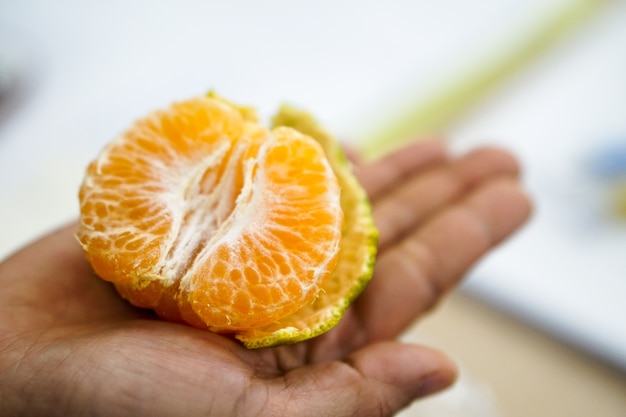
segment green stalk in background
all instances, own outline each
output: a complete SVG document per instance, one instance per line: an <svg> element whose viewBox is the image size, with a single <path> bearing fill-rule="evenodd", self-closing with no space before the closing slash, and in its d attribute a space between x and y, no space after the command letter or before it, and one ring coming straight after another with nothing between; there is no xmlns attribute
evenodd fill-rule
<svg viewBox="0 0 626 417"><path fill-rule="evenodd" d="M365 158L372 158L382 155L412 139L439 132L449 126L472 106L505 80L521 70L553 46L566 35L590 19L602 7L610 0L574 0L555 14L526 39L489 63L456 82L452 83L428 100L419 102L396 117L364 139L360 147Z"/></svg>

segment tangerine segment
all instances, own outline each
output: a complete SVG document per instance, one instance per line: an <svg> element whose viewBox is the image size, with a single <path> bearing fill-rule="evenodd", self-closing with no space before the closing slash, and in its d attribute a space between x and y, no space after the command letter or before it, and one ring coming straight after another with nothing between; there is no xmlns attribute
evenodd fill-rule
<svg viewBox="0 0 626 417"><path fill-rule="evenodd" d="M298 311L275 323L249 330L237 333L236 337L248 348L258 348L296 342L318 336L336 325L352 302L365 287L372 276L376 253L378 233L373 220L370 204L366 193L352 172L350 165L337 141L306 112L289 106L283 106L273 120L273 126L288 126L317 140L325 151L328 161L334 170L341 189L341 204L344 215L344 222L337 263L314 302L306 305Z"/></svg>
<svg viewBox="0 0 626 417"><path fill-rule="evenodd" d="M189 303L195 314L215 332L249 329L275 322L311 303L335 265L339 247L343 217L336 180L320 146L312 139L288 128L280 128L274 130L265 144L260 148L258 158L246 161L245 181L235 209L227 222L228 226L218 231L211 245L199 255L195 266L183 279L181 287L187 286L184 296L179 297L182 304ZM181 311L189 310L181 305Z"/></svg>
<svg viewBox="0 0 626 417"><path fill-rule="evenodd" d="M221 205L208 213L206 219L213 228L227 217L234 206L235 190L215 187L218 178L227 168L236 173L237 155L242 153L241 146L244 125L239 114L221 103L198 99L176 104L167 110L159 111L139 121L129 130L112 142L89 167L79 193L81 204L81 223L77 235L96 271L102 278L110 281L138 285L146 279L158 279L169 285L176 280L178 272L170 265L176 262L181 248L176 242L189 240L189 216L198 211L192 206L197 200L196 195L222 194Z"/></svg>
<svg viewBox="0 0 626 417"><path fill-rule="evenodd" d="M102 278L114 283L120 294L137 306L152 308L165 319L186 321L195 326L226 332L272 323L300 309L315 298L336 262L343 218L337 180L320 147L314 140L288 128L279 128L270 133L233 106L216 98L201 97L183 102L139 120L132 128L113 141L89 167L80 191L81 217L77 236L96 273Z"/></svg>

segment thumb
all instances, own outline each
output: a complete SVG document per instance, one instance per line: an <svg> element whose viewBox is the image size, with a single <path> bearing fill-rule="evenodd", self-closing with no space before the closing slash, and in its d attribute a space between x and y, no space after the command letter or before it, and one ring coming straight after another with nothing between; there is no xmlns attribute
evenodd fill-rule
<svg viewBox="0 0 626 417"><path fill-rule="evenodd" d="M394 342L381 342L354 352L343 361L324 362L293 370L287 373L278 383L277 391L271 402L270 407L278 415L306 416L391 416L417 399L441 390L451 385L456 377L456 367L441 353L424 347Z"/></svg>

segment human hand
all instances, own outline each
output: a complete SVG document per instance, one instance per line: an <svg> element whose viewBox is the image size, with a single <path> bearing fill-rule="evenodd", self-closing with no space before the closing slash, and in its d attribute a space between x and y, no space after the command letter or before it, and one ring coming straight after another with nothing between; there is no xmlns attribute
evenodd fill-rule
<svg viewBox="0 0 626 417"><path fill-rule="evenodd" d="M455 367L443 354L425 347L396 342L396 337L454 286L475 261L518 228L530 214L530 203L517 183L518 167L512 156L493 149L478 150L455 160L448 158L442 145L435 142L415 144L376 162L357 166L356 172L373 201L374 216L380 232L379 253L374 278L334 330L314 339L289 346L249 351L232 339L190 327L158 320L153 314L133 307L119 297L111 285L95 277L74 237L74 224L37 241L0 264L0 413L4 416L65 416L86 415L127 416L390 416L414 400L447 387L455 378Z"/></svg>

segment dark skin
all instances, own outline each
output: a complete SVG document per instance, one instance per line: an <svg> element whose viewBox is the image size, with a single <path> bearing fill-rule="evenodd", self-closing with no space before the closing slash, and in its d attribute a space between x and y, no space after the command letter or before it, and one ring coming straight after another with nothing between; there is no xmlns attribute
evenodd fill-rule
<svg viewBox="0 0 626 417"><path fill-rule="evenodd" d="M76 416L80 415L137 416L390 416L417 399L452 385L456 375L455 365L443 354L426 347L398 342L397 337L452 289L478 259L511 234L529 217L529 199L518 184L519 166L511 155L496 149L480 149L453 160L439 142L426 142L413 145L377 161L357 165L356 172L372 200L375 219L380 231L380 247L374 278L337 326L321 337L289 346L249 351L232 339L186 326L162 321L149 312L134 308L118 296L110 284L95 277L74 237L75 223L32 243L0 264L0 414L4 416Z"/></svg>

